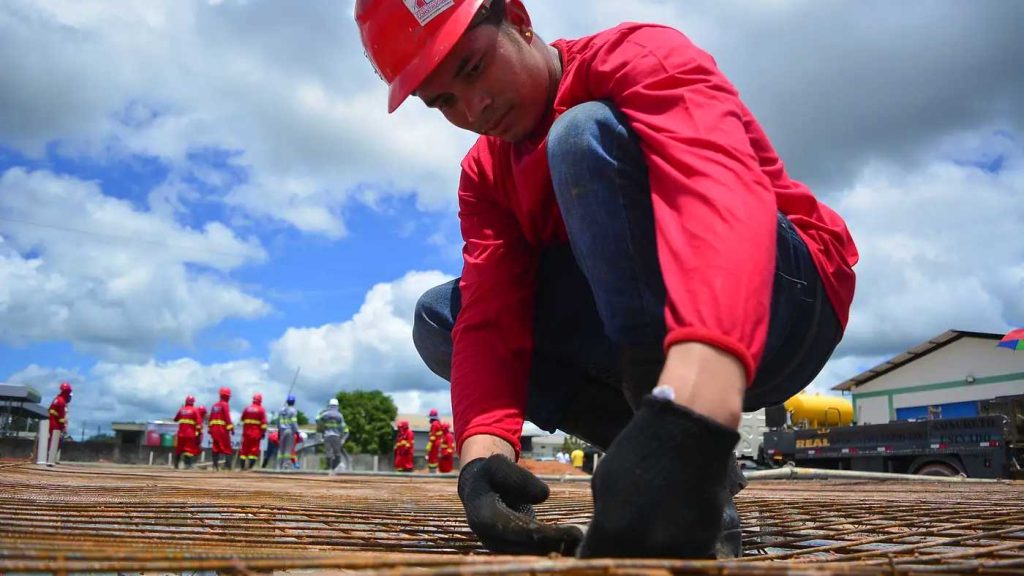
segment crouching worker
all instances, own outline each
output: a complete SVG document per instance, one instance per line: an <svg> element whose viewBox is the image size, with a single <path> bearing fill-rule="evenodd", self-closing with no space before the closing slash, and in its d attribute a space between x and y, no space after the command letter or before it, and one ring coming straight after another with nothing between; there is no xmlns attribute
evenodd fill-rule
<svg viewBox="0 0 1024 576"><path fill-rule="evenodd" d="M470 526L488 549L501 552L543 554L553 551L585 557L708 557L740 555L740 528L732 497L743 486L732 456L742 412L780 403L809 384L842 337L854 291L857 250L843 220L788 174L761 127L711 57L677 30L658 25L626 24L576 40L541 41L521 0L456 0L422 3L399 0L357 0L355 16L369 60L389 87L389 112L413 94L456 126L481 135L463 161L458 195L464 244L462 277L424 293L417 306L413 338L427 366L451 383L455 433L462 465L457 488ZM547 430L561 429L607 451L592 479L594 515L585 537L578 528L538 523L530 507L547 499L548 486L515 464L524 417Z"/></svg>

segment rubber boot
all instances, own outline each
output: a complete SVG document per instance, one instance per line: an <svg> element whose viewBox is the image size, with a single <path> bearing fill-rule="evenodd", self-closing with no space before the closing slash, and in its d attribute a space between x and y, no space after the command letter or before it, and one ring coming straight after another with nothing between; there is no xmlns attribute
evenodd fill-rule
<svg viewBox="0 0 1024 576"><path fill-rule="evenodd" d="M187 454L183 456L183 457L185 468L186 469L192 469L193 465L193 456L191 455L187 455Z"/></svg>
<svg viewBox="0 0 1024 576"><path fill-rule="evenodd" d="M219 460L220 462L220 454L217 452L212 452L212 466L215 471L219 471L220 469Z"/></svg>
<svg viewBox="0 0 1024 576"><path fill-rule="evenodd" d="M173 454L173 466L175 470L179 469L180 462L181 458L181 455L177 454Z"/></svg>

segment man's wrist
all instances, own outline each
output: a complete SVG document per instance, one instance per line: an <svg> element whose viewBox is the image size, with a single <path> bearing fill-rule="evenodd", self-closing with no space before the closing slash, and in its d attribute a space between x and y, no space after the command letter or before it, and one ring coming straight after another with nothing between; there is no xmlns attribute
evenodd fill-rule
<svg viewBox="0 0 1024 576"><path fill-rule="evenodd" d="M469 462L478 458L486 458L494 454L502 454L512 461L516 461L515 451L511 444L505 440L497 436L485 434L478 434L469 437L463 440L460 455L460 459L465 462Z"/></svg>
<svg viewBox="0 0 1024 576"><path fill-rule="evenodd" d="M673 345L668 351L663 369L657 387L671 389L671 394L663 390L659 392L662 398L670 396L672 401L732 429L738 428L742 413L742 403L746 388L746 374L742 362L727 352L701 342L684 342Z"/></svg>

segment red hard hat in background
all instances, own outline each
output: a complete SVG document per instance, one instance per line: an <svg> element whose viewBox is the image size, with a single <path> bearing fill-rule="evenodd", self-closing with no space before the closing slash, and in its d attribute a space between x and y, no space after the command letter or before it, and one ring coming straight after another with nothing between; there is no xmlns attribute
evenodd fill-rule
<svg viewBox="0 0 1024 576"><path fill-rule="evenodd" d="M255 393L253 397L253 403L259 405L261 405L263 398L262 394L258 393Z"/></svg>
<svg viewBox="0 0 1024 576"><path fill-rule="evenodd" d="M188 395L185 400L185 404L188 406L193 406L195 402L195 397L192 395Z"/></svg>
<svg viewBox="0 0 1024 576"><path fill-rule="evenodd" d="M447 55L468 27L477 11L486 0L356 0L355 17L366 54L379 75L389 85L388 112L393 112L416 89Z"/></svg>
<svg viewBox="0 0 1024 576"><path fill-rule="evenodd" d="M229 398L231 396L231 392L230 388L226 387L221 387L219 390L219 394L221 397L225 397Z"/></svg>
<svg viewBox="0 0 1024 576"><path fill-rule="evenodd" d="M68 394L72 392L72 389L71 384L65 381L60 384L60 393L63 394Z"/></svg>
<svg viewBox="0 0 1024 576"><path fill-rule="evenodd" d="M429 412L429 417L432 418L438 418L438 410L436 409L431 409Z"/></svg>

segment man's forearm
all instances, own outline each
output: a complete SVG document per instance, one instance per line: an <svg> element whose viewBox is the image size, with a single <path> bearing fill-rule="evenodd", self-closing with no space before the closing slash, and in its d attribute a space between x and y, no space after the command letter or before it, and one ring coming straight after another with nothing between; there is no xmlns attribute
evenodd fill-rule
<svg viewBox="0 0 1024 576"><path fill-rule="evenodd" d="M462 463L467 463L478 458L485 458L495 454L503 454L511 460L515 462L515 451L511 444L499 437L485 434L478 434L468 438L463 441L460 453L460 459Z"/></svg>

